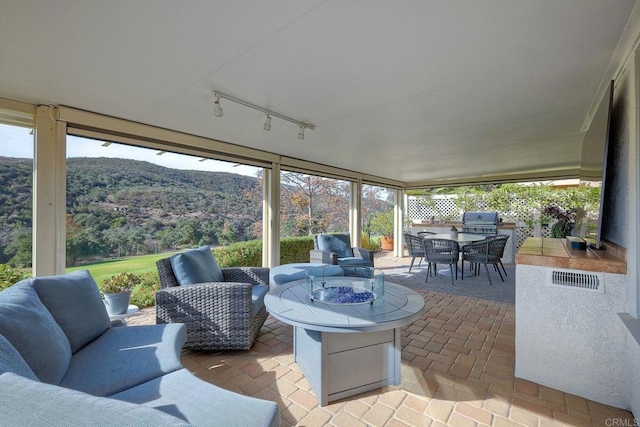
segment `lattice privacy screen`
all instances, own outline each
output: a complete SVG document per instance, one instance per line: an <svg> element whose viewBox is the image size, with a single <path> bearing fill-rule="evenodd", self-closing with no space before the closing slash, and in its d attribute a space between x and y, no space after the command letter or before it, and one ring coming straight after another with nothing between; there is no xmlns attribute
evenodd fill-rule
<svg viewBox="0 0 640 427"><path fill-rule="evenodd" d="M456 195L449 196L435 196L428 202L425 197L408 196L407 214L410 220L415 221L419 221L428 220L433 217L435 221L460 221L463 213L456 205ZM498 212L501 219L505 222L511 222L516 223L516 240L517 250L521 246L528 237L551 237L551 227L553 223L540 226L540 234L535 236L532 218L537 218L540 213L525 209L525 201L515 198L511 202L508 211ZM486 204L479 200L477 204L474 208L475 211L490 211Z"/></svg>

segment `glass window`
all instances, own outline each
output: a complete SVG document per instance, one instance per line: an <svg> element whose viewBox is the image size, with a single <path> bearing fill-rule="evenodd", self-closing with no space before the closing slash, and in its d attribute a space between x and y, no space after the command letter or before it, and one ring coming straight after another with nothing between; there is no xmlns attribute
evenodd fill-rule
<svg viewBox="0 0 640 427"><path fill-rule="evenodd" d="M262 219L262 199L254 200L251 194L261 194L261 185L255 175L259 168L157 150L77 137L67 136L67 231L66 256L69 269L88 268L98 283L114 274L122 272L140 273L156 271L155 261L176 251L207 245L213 248L237 242L260 238L256 231Z"/></svg>
<svg viewBox="0 0 640 427"><path fill-rule="evenodd" d="M349 232L349 196L350 186L348 181L334 179L294 172L283 171L281 175L281 235L285 237L311 235L328 232Z"/></svg>
<svg viewBox="0 0 640 427"><path fill-rule="evenodd" d="M32 129L9 125L0 124L0 262L22 270L30 276L32 265L32 220L33 198L33 171L34 147Z"/></svg>

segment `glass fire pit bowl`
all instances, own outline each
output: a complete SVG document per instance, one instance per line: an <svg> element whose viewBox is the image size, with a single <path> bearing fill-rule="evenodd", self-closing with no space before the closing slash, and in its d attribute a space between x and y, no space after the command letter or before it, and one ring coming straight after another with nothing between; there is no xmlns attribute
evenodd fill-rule
<svg viewBox="0 0 640 427"><path fill-rule="evenodd" d="M371 267L363 267L358 269L361 274L355 277L341 276L324 277L324 267L318 267L306 271L307 294L312 302L316 301L333 305L345 305L372 304L378 298L384 296L384 273Z"/></svg>

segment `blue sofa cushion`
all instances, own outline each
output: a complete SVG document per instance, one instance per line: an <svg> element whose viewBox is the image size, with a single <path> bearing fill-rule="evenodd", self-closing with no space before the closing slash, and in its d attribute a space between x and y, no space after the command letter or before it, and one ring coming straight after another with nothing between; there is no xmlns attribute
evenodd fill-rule
<svg viewBox="0 0 640 427"><path fill-rule="evenodd" d="M348 234L319 234L317 237L317 241L318 249L338 254L338 258L349 257L353 257L353 252Z"/></svg>
<svg viewBox="0 0 640 427"><path fill-rule="evenodd" d="M71 358L71 348L66 335L40 300L35 290L31 285L31 279L26 279L0 292L0 335L4 336L19 353L39 379L44 382L55 384L60 382L68 368Z"/></svg>
<svg viewBox="0 0 640 427"><path fill-rule="evenodd" d="M238 394L199 380L185 369L181 369L133 388L109 397L152 407L199 426L213 425L229 427L262 426L279 427L280 419L278 405L274 402L254 398Z"/></svg>
<svg viewBox="0 0 640 427"><path fill-rule="evenodd" d="M74 354L66 374L59 385L98 396L107 396L140 384L165 374L182 368L180 360L181 349L187 338L186 327L180 323L110 328L106 332Z"/></svg>
<svg viewBox="0 0 640 427"><path fill-rule="evenodd" d="M264 285L254 284L252 287L252 316L255 317L258 313L263 306L264 308L264 298L269 290L269 285Z"/></svg>
<svg viewBox="0 0 640 427"><path fill-rule="evenodd" d="M73 353L99 336L110 327L110 320L97 285L88 270L83 270L63 275L32 278L32 284L40 299L51 313L68 338Z"/></svg>
<svg viewBox="0 0 640 427"><path fill-rule="evenodd" d="M224 280L222 272L214 258L211 250L207 245L202 247L172 256L170 260L175 277L180 285L187 285L200 283L221 282Z"/></svg>
<svg viewBox="0 0 640 427"><path fill-rule="evenodd" d="M7 372L11 372L26 378L38 381L37 377L15 348L11 345L7 339L0 335L0 374Z"/></svg>
<svg viewBox="0 0 640 427"><path fill-rule="evenodd" d="M2 424L18 426L91 426L95 427L126 426L146 427L165 426L185 426L190 425L180 419L154 409L117 400L98 397L52 385L41 383L10 373L0 374L0 412L2 416Z"/></svg>

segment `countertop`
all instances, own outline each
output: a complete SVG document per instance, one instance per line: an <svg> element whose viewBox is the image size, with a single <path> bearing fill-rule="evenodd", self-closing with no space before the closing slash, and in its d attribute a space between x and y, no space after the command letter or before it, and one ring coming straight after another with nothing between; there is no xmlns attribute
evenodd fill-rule
<svg viewBox="0 0 640 427"><path fill-rule="evenodd" d="M583 250L571 249L567 244L566 239L544 238L535 238L531 237L526 239L516 255L516 264L531 265L589 271L622 274L626 274L627 270L626 261L626 251L622 248L610 243L606 243L607 250L595 250L589 249Z"/></svg>

